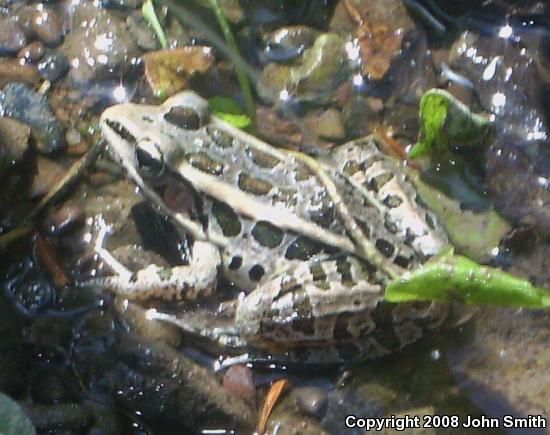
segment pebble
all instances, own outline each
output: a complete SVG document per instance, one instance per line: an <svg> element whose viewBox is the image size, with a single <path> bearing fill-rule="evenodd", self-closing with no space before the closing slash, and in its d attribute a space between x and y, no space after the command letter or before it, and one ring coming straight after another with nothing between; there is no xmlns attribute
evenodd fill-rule
<svg viewBox="0 0 550 435"><path fill-rule="evenodd" d="M0 17L0 56L10 55L16 53L27 45L27 39L23 30L13 19L6 17Z"/></svg>
<svg viewBox="0 0 550 435"><path fill-rule="evenodd" d="M24 155L28 149L28 143L30 135L30 127L16 120L5 117L0 117L0 177L6 168L17 163L22 160Z"/></svg>
<svg viewBox="0 0 550 435"><path fill-rule="evenodd" d="M104 79L116 78L133 67L141 53L130 34L123 19L112 11L95 7L92 2L80 2L75 8L73 18L74 28L67 36L59 50L68 57L71 65L68 76L70 83L87 86L94 81Z"/></svg>
<svg viewBox="0 0 550 435"><path fill-rule="evenodd" d="M296 399L296 402L300 409L304 412L319 418L325 413L327 402L327 393L322 388L311 386L306 386L302 387L297 387L293 389L293 394Z"/></svg>
<svg viewBox="0 0 550 435"><path fill-rule="evenodd" d="M49 46L57 46L62 42L63 36L63 29L62 22L57 13L52 10L44 9L42 10L38 10L33 13L31 20L31 28L35 35L45 44Z"/></svg>
<svg viewBox="0 0 550 435"><path fill-rule="evenodd" d="M43 43L39 41L33 41L18 52L17 55L18 60L31 63L35 63L39 61L43 57L45 53L45 47Z"/></svg>
<svg viewBox="0 0 550 435"><path fill-rule="evenodd" d="M12 82L24 83L31 86L35 85L41 80L34 65L30 64L26 64L22 65L17 59L6 59L0 62L0 89Z"/></svg>
<svg viewBox="0 0 550 435"><path fill-rule="evenodd" d="M80 133L75 129L71 128L67 131L66 136L67 145L72 146L78 145L81 142L82 138Z"/></svg>
<svg viewBox="0 0 550 435"><path fill-rule="evenodd" d="M319 137L331 140L338 140L343 139L346 135L345 129L341 113L336 109L330 108L325 111L315 116L307 116L305 120L306 126L312 130Z"/></svg>
<svg viewBox="0 0 550 435"><path fill-rule="evenodd" d="M140 3L138 0L100 0L100 3L103 8L110 9L136 9Z"/></svg>
<svg viewBox="0 0 550 435"><path fill-rule="evenodd" d="M44 57L42 61L38 65L38 74L43 78L52 82L54 82L60 79L66 74L70 67L68 58L61 53L55 52L51 52Z"/></svg>
<svg viewBox="0 0 550 435"><path fill-rule="evenodd" d="M254 404L255 400L256 390L253 378L252 370L244 365L236 365L230 367L225 374L223 381L223 386L249 403Z"/></svg>
<svg viewBox="0 0 550 435"><path fill-rule="evenodd" d="M37 151L48 154L56 152L62 149L65 145L65 129L52 113L45 97L24 84L20 83L9 83L0 93L0 112L26 123L31 126L31 134L35 141L35 147Z"/></svg>
<svg viewBox="0 0 550 435"><path fill-rule="evenodd" d="M33 180L30 189L30 197L33 198L40 197L48 193L55 183L60 180L65 173L66 172L64 168L53 160L48 159L44 157L38 156L36 162L37 171L33 178Z"/></svg>

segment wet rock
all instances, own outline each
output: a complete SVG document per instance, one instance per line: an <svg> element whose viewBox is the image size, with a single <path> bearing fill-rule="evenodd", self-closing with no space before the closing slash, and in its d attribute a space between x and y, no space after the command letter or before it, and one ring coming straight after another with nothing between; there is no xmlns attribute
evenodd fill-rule
<svg viewBox="0 0 550 435"><path fill-rule="evenodd" d="M36 164L37 170L30 188L30 196L35 198L42 196L49 192L56 182L60 180L65 173L65 169L53 160L38 156Z"/></svg>
<svg viewBox="0 0 550 435"><path fill-rule="evenodd" d="M32 135L35 140L36 149L40 152L48 154L59 151L65 144L65 133L64 128L53 115L48 105L46 98L25 85L20 83L11 83L5 87L3 91L0 91L0 113L17 119L30 125Z"/></svg>
<svg viewBox="0 0 550 435"><path fill-rule="evenodd" d="M96 8L91 2L81 2L74 11L73 20L73 31L67 35L60 51L68 57L71 66L69 72L69 79L73 82L80 85L89 85L90 81L112 78L117 78L132 67L141 53L127 30L124 20L119 17L109 10Z"/></svg>
<svg viewBox="0 0 550 435"><path fill-rule="evenodd" d="M305 51L299 62L291 66L272 64L267 65L263 70L259 89L260 95L270 101L274 101L280 98L285 100L293 98L299 101L311 101L322 102L332 99L331 94L345 78L347 59L345 48L345 40L335 33L326 33L318 36L312 47Z"/></svg>
<svg viewBox="0 0 550 435"><path fill-rule="evenodd" d="M230 367L225 374L223 381L223 386L227 389L251 404L255 403L256 390L253 378L253 374L251 369L243 365L236 365Z"/></svg>
<svg viewBox="0 0 550 435"><path fill-rule="evenodd" d="M27 44L27 39L22 29L14 20L9 17L0 16L0 56L8 55L16 53Z"/></svg>
<svg viewBox="0 0 550 435"><path fill-rule="evenodd" d="M203 46L187 46L171 50L163 50L147 53L142 57L145 67L145 77L153 95L160 97L164 97L172 95L179 91L187 88L192 77L198 74L204 74L208 72L212 66L214 61L213 53L211 48Z"/></svg>
<svg viewBox="0 0 550 435"><path fill-rule="evenodd" d="M57 46L62 42L63 36L63 29L62 22L57 12L51 9L42 9L34 12L31 19L31 28L34 34L45 44L49 46Z"/></svg>
<svg viewBox="0 0 550 435"><path fill-rule="evenodd" d="M262 60L269 62L287 62L303 54L306 49L312 46L315 40L319 36L319 31L310 27L301 25L283 27L272 32L268 33L263 36L263 48L261 54Z"/></svg>
<svg viewBox="0 0 550 435"><path fill-rule="evenodd" d="M30 135L30 127L14 119L5 117L0 117L0 177L5 169L21 161L28 148L28 142Z"/></svg>
<svg viewBox="0 0 550 435"><path fill-rule="evenodd" d="M291 393L283 396L273 409L267 424L265 434L274 435L294 435L298 434L305 435L311 435L315 434L326 435L332 433L342 433L342 421L341 419L339 429L334 431L328 430L313 416L304 413L296 406L296 402L293 398Z"/></svg>
<svg viewBox="0 0 550 435"><path fill-rule="evenodd" d="M38 72L41 77L52 82L56 81L63 77L70 68L69 61L67 57L61 53L57 52L53 52L48 54L47 54L37 66Z"/></svg>
<svg viewBox="0 0 550 435"><path fill-rule="evenodd" d="M0 89L13 82L25 83L31 86L36 85L40 80L40 78L35 67L30 64L21 64L19 60L11 59L6 59L0 62Z"/></svg>
<svg viewBox="0 0 550 435"><path fill-rule="evenodd" d="M84 212L77 204L71 203L67 203L62 206L54 210L49 212L47 216L41 225L48 234L56 236L63 234L83 224L85 216Z"/></svg>
<svg viewBox="0 0 550 435"><path fill-rule="evenodd" d="M494 128L485 148L484 182L486 187L493 196L501 212L514 219L527 224L534 224L543 234L550 234L550 192L548 188L550 177L550 133L548 129L542 81L534 61L539 54L522 45L522 41L513 44L508 38L493 36L482 36L469 31L463 33L454 43L449 54L450 67L457 70L473 83L482 108L494 115Z"/></svg>
<svg viewBox="0 0 550 435"><path fill-rule="evenodd" d="M34 41L19 51L17 55L18 60L23 60L25 64L26 62L35 63L39 61L44 55L46 51L44 44L39 41Z"/></svg>
<svg viewBox="0 0 550 435"><path fill-rule="evenodd" d="M382 100L372 97L368 97L353 92L345 101L342 113L346 128L349 136L356 137L362 136L370 133L375 125L378 124L381 118L381 112L384 106ZM417 108L415 111L415 120L417 117Z"/></svg>
<svg viewBox="0 0 550 435"><path fill-rule="evenodd" d="M76 403L61 403L63 404L45 405L35 405L26 407L25 410L35 428L43 432L49 432L60 427L68 430L72 429L79 433L83 433L84 429L93 421L93 415L90 409L84 405Z"/></svg>
<svg viewBox="0 0 550 435"><path fill-rule="evenodd" d="M333 140L341 140L347 135L344 127L341 113L336 109L330 108L318 114L308 113L304 121L306 125L313 133L322 138Z"/></svg>
<svg viewBox="0 0 550 435"><path fill-rule="evenodd" d="M130 33L135 41L138 47L146 51L153 51L161 48L160 43L154 31L149 22L145 19L140 11L136 11L129 16L126 21L126 24Z"/></svg>
<svg viewBox="0 0 550 435"><path fill-rule="evenodd" d="M326 410L327 402L327 392L321 388L312 386L306 386L302 387L293 388L292 393L296 400L297 404L303 412L320 418Z"/></svg>
<svg viewBox="0 0 550 435"><path fill-rule="evenodd" d="M374 0L349 0L340 2L336 8L330 24L330 29L342 35L347 35L351 34L355 36L354 42L358 55L357 60L365 77L374 80L380 80L386 75L393 60L399 56L404 36L414 28L414 23L408 14L404 4L401 0L393 0L382 2Z"/></svg>
<svg viewBox="0 0 550 435"><path fill-rule="evenodd" d="M135 9L142 3L138 0L101 0L100 3L103 8L122 9L122 10L129 9Z"/></svg>
<svg viewBox="0 0 550 435"><path fill-rule="evenodd" d="M66 140L69 147L75 147L82 143L82 136L79 131L74 128L69 128L66 134Z"/></svg>

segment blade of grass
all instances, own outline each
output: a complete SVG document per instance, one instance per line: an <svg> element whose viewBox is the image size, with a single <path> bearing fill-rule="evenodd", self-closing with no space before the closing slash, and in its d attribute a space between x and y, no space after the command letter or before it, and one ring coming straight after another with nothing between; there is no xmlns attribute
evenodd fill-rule
<svg viewBox="0 0 550 435"><path fill-rule="evenodd" d="M252 122L253 127L255 125L256 115L256 109L251 87L246 73L240 63L235 63L237 78L242 91L245 102L247 112ZM215 14L225 39L230 49L238 53L239 51L237 43L228 21L219 5L218 0L209 0L212 9Z"/></svg>
<svg viewBox="0 0 550 435"><path fill-rule="evenodd" d="M168 46L168 41L156 14L152 0L147 0L143 3L142 10L143 15L151 25L158 38L162 48L167 50Z"/></svg>

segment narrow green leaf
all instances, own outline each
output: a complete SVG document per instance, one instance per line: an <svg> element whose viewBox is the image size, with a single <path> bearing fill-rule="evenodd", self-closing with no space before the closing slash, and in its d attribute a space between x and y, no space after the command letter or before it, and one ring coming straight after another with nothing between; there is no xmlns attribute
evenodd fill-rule
<svg viewBox="0 0 550 435"><path fill-rule="evenodd" d="M251 86L246 73L246 72L240 63L235 63L236 74L244 97L247 112L252 125L255 125L256 115L256 108ZM238 53L239 51L237 42L230 25L221 8L217 0L209 0L212 9L215 14L225 39L229 48L233 51Z"/></svg>
<svg viewBox="0 0 550 435"><path fill-rule="evenodd" d="M142 6L142 13L144 17L151 25L156 34L163 49L168 49L168 42L164 31L160 23L156 14L152 0L146 0Z"/></svg>
<svg viewBox="0 0 550 435"><path fill-rule="evenodd" d="M511 306L531 308L550 308L550 291L535 287L529 281L518 278L499 269L481 265L465 257L449 254L432 261L419 268L396 279L387 286L385 294L388 301L393 302L422 301L428 300L454 302L458 301L468 304L482 304L502 306Z"/></svg>
<svg viewBox="0 0 550 435"><path fill-rule="evenodd" d="M1 393L0 394L0 435L36 435L36 432L32 424L20 405L9 397Z"/></svg>
<svg viewBox="0 0 550 435"><path fill-rule="evenodd" d="M238 128L245 128L251 125L252 122L249 116L247 116L237 102L229 98L221 97L213 97L208 100L210 110L215 115Z"/></svg>

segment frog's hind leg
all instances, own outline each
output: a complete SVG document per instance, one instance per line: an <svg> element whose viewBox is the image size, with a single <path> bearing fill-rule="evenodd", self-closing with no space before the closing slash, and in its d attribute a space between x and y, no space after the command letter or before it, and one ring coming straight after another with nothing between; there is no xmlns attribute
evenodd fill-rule
<svg viewBox="0 0 550 435"><path fill-rule="evenodd" d="M236 321L240 334L253 346L266 350L272 349L286 359L309 363L356 361L380 357L405 346L421 337L424 330L439 325L446 316L447 309L444 305L428 303L390 304L384 298L385 279L369 266L353 257L343 257L336 259L318 260L300 264L294 270L286 272L267 281L243 300L237 310Z"/></svg>
<svg viewBox="0 0 550 435"><path fill-rule="evenodd" d="M221 263L219 248L208 242L194 241L190 264L173 267L163 267L152 264L134 273L129 271L114 259L109 260L111 265L115 264L117 275L93 279L82 284L85 286L98 286L117 294L135 300L142 300L154 297L159 297L165 299L186 299L191 300L210 295L216 286L218 269Z"/></svg>

